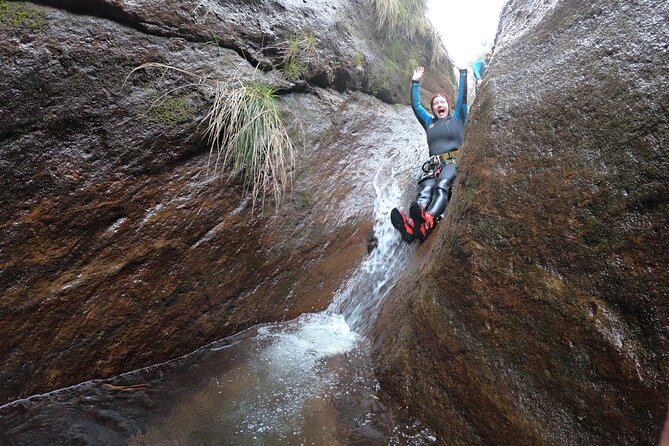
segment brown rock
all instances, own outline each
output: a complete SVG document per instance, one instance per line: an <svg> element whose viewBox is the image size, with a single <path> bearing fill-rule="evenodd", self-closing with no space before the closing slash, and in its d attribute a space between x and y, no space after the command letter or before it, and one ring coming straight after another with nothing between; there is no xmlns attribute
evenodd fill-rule
<svg viewBox="0 0 669 446"><path fill-rule="evenodd" d="M377 329L376 353L383 388L404 403L437 433L439 444L542 445L657 444L668 403L669 315L668 163L664 148L669 145L669 82L666 76L669 35L667 2L644 1L625 2L562 0L552 2L515 0L507 5L497 40L497 51L469 119L462 159L450 209L422 267L413 266L387 304Z"/></svg>
<svg viewBox="0 0 669 446"><path fill-rule="evenodd" d="M406 151L406 145L420 131L405 108L396 109L364 94L322 89L312 84L286 81L272 65L277 59L249 36L275 34L274 43L301 29L323 30L321 51L327 52L337 27L315 27L325 19L354 30L350 21L363 14L353 7L354 17L323 10L318 17L309 12L324 8L305 5L292 12L281 11L282 1L262 8L257 2L211 2L209 14L193 12L201 2L47 1L65 9L15 3L37 17L32 22L0 22L0 57L4 71L0 81L0 161L3 170L0 191L0 335L1 339L0 402L165 361L258 323L290 319L302 313L324 309L347 276L366 254L372 219L374 190L370 181L389 156ZM254 214L238 180L207 176L207 146L200 123L212 99L207 88L180 88L161 103L160 95L194 80L171 71L147 70L135 73L123 84L130 70L145 62L161 62L211 79L252 78L282 89L280 102L300 149L289 196L278 206L269 200L263 214ZM329 49L335 55L354 49L357 41L342 39L343 44ZM347 83L333 86L339 89L362 88L363 80L351 74ZM258 13L258 27L240 21ZM238 14L222 14L236 6Z"/></svg>

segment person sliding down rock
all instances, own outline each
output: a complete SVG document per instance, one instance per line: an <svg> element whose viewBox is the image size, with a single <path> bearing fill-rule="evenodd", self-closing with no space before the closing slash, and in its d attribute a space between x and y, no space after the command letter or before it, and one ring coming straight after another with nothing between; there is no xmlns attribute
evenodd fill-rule
<svg viewBox="0 0 669 446"><path fill-rule="evenodd" d="M415 240L424 241L444 212L450 195L450 190L456 175L456 161L462 141L467 115L467 69L460 69L458 99L452 114L450 97L440 90L432 95L430 103L432 115L427 112L420 103L420 82L425 70L419 66L414 71L412 78L411 101L413 111L426 132L430 157L423 165L423 173L418 182L418 190L416 200L410 204L409 216L397 208L392 209L390 216L392 224L400 233L405 242L410 243Z"/></svg>
<svg viewBox="0 0 669 446"><path fill-rule="evenodd" d="M486 72L487 68L491 61L493 56L494 46L486 55L483 61L480 60L474 63L473 68L473 72L476 80L475 89L475 93L481 85Z"/></svg>

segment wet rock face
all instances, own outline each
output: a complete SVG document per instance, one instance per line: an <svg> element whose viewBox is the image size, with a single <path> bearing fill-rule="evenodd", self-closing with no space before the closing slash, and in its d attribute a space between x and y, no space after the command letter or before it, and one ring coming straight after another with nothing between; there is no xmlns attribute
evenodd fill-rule
<svg viewBox="0 0 669 446"><path fill-rule="evenodd" d="M398 62L393 54L387 55L376 31L376 22L369 0L283 0L266 2L242 0L168 0L164 1L148 0L135 1L115 0L39 0L40 3L82 14L110 18L129 27L154 36L183 38L193 42L206 42L222 47L232 49L251 64L266 72L277 69L292 71L294 76L288 76L293 88L308 90L313 86L335 89L342 92L351 89L360 90L378 97L388 103L408 103L406 73L387 67ZM289 70L285 64L285 56L296 42L301 42L300 47L314 45L309 50L300 54L295 65ZM453 78L448 67L437 78L442 89ZM433 75L427 75L428 82Z"/></svg>
<svg viewBox="0 0 669 446"><path fill-rule="evenodd" d="M407 404L437 432L441 444L549 445L616 444L657 444L667 407L669 343L669 235L669 163L665 154L669 141L669 80L663 74L669 66L669 4L655 1L546 1L514 0L507 5L498 36L496 54L470 116L452 203L433 245L423 247L425 260L417 281L407 276L383 312L376 343L383 387Z"/></svg>
<svg viewBox="0 0 669 446"><path fill-rule="evenodd" d="M323 309L352 268L367 254L374 198L371 178L387 157L408 145L420 131L406 109L402 112L367 95L303 85L301 89L272 70L256 70L249 61L269 57L250 49L254 41L245 36L256 28L246 23L246 34L230 32L226 35L247 45L208 41L210 28L223 35L227 18L220 10L233 8L233 1L212 7L209 18L189 16L201 2L67 2L60 4L65 10L15 2L17 15L0 17L0 58L4 70L0 82L0 162L4 174L0 178L0 329L2 366L0 370L0 402L164 361L257 323L293 318L301 313ZM224 81L235 75L283 88L280 104L300 149L290 194L276 210L269 202L265 214L251 213L251 206L238 181L207 175L208 154L200 122L211 103L211 91L205 87L183 88L194 77L158 70L139 71L125 81L129 71L145 62L159 62ZM296 7L297 2L272 2L272 8L262 9L259 2L241 2L245 7L279 18L278 9ZM296 27L315 19L305 12ZM382 127L372 117L383 117Z"/></svg>

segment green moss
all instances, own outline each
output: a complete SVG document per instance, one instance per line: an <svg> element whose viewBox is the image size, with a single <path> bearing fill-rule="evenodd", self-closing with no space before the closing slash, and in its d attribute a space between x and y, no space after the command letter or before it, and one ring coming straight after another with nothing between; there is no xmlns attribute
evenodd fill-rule
<svg viewBox="0 0 669 446"><path fill-rule="evenodd" d="M416 66L425 65L426 61L424 51L419 45L407 45L407 42L397 39L386 39L381 49L381 53L383 57L383 64L379 71L370 73L370 87L374 90L390 90L390 85L388 80L395 78L399 75L403 78L408 73L412 73ZM395 88L401 97L408 97L409 93L410 84L403 82Z"/></svg>
<svg viewBox="0 0 669 446"><path fill-rule="evenodd" d="M359 69L363 68L365 59L364 60L364 56L360 53L356 53L353 58L353 64L355 68Z"/></svg>
<svg viewBox="0 0 669 446"><path fill-rule="evenodd" d="M310 210L313 206L313 199L312 195L309 191L305 190L299 190L295 195L295 204L299 209L304 210Z"/></svg>
<svg viewBox="0 0 669 446"><path fill-rule="evenodd" d="M148 122L171 124L187 121L192 115L192 110L187 96L168 97L157 105L151 108L145 115L145 120Z"/></svg>
<svg viewBox="0 0 669 446"><path fill-rule="evenodd" d="M5 0L0 0L0 28L22 29L39 30L44 29L48 23L45 15L35 7L27 5L23 2L9 2Z"/></svg>
<svg viewBox="0 0 669 446"><path fill-rule="evenodd" d="M387 77L373 73L370 77L369 82L369 88L375 96L379 91L384 90L390 90L390 83Z"/></svg>

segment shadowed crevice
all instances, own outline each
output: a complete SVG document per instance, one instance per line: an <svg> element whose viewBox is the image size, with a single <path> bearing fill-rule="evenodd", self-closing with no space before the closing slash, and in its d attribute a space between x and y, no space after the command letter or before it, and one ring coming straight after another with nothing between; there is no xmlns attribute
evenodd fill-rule
<svg viewBox="0 0 669 446"><path fill-rule="evenodd" d="M182 29L173 30L165 28L163 24L147 21L141 17L122 8L99 0L84 1L78 0L35 0L33 3L67 11L74 14L109 20L148 35L167 38L178 37L194 43L200 43L211 42L211 36L204 36ZM216 40L215 44L222 48L233 50L251 65L267 72L272 71L272 66L255 58L248 52L229 41Z"/></svg>

